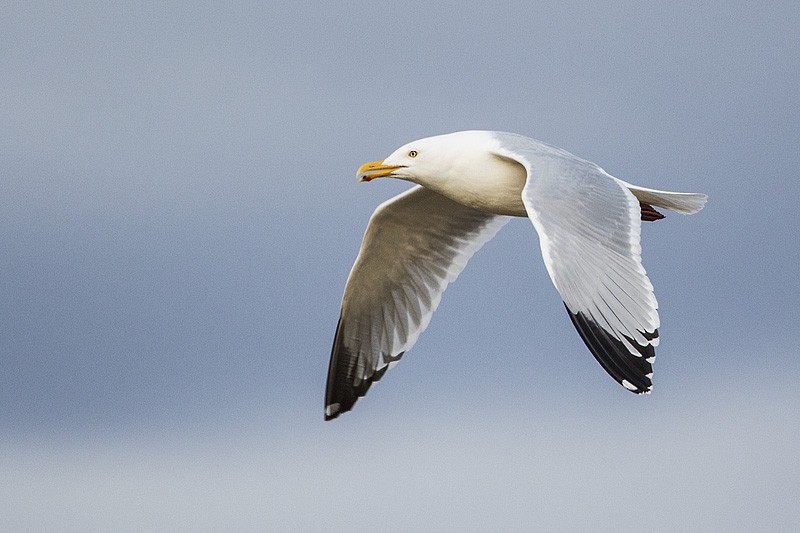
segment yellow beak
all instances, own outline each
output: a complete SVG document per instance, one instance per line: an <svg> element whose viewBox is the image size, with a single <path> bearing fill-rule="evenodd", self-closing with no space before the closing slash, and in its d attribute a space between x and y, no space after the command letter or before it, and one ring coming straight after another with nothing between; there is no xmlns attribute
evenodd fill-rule
<svg viewBox="0 0 800 533"><path fill-rule="evenodd" d="M384 165L382 160L367 163L361 166L357 171L357 177L360 181L367 182L375 178L390 176L393 171L404 167L401 165L390 166Z"/></svg>

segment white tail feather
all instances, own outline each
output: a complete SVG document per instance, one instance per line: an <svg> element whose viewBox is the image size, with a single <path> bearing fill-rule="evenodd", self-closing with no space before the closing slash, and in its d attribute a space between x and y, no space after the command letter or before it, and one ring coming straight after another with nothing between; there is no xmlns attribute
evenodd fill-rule
<svg viewBox="0 0 800 533"><path fill-rule="evenodd" d="M619 179L622 184L630 190L638 200L652 206L667 209L683 214L692 214L696 213L702 209L706 203L707 199L707 195L700 193L690 193L674 192L651 189L632 185Z"/></svg>

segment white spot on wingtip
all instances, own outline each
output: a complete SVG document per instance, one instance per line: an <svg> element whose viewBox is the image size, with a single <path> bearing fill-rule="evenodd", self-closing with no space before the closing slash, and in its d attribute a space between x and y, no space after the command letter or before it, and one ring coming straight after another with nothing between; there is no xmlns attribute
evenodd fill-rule
<svg viewBox="0 0 800 533"><path fill-rule="evenodd" d="M652 379L653 375L653 372L651 372L645 375L648 379Z"/></svg>
<svg viewBox="0 0 800 533"><path fill-rule="evenodd" d="M626 380L623 380L621 383L625 388L631 391L635 391L638 389L633 384Z"/></svg>
<svg viewBox="0 0 800 533"><path fill-rule="evenodd" d="M655 362L656 357L655 355L651 357L645 359L646 362L651 364Z"/></svg>
<svg viewBox="0 0 800 533"><path fill-rule="evenodd" d="M340 407L340 403L336 403L326 406L325 411L325 415L329 417L339 412Z"/></svg>

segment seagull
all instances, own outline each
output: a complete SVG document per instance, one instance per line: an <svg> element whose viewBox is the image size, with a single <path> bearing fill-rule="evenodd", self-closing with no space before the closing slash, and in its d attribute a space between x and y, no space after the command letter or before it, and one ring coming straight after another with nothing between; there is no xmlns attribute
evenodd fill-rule
<svg viewBox="0 0 800 533"><path fill-rule="evenodd" d="M594 357L611 377L628 390L641 395L652 390L652 368L659 339L657 303L651 283L641 263L640 222L665 218L656 207L690 215L701 210L708 199L705 194L662 191L636 186L614 177L595 164L556 147L515 133L488 131L463 131L416 140L399 148L382 161L366 163L357 170L357 178L365 183L377 178L394 178L412 182L415 186L381 204L371 217L359 252L346 283L330 359L325 398L325 420L330 420L349 410L414 344L428 325L446 287L455 280L473 255L513 217L528 217L537 233L545 266L573 324Z"/></svg>

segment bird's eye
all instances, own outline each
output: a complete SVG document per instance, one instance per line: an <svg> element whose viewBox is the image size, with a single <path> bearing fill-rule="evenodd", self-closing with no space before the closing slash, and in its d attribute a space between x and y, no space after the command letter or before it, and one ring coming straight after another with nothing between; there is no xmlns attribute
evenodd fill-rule
<svg viewBox="0 0 800 533"><path fill-rule="evenodd" d="M413 158L417 156L418 154L419 153L415 150L411 150L408 154L409 157Z"/></svg>

